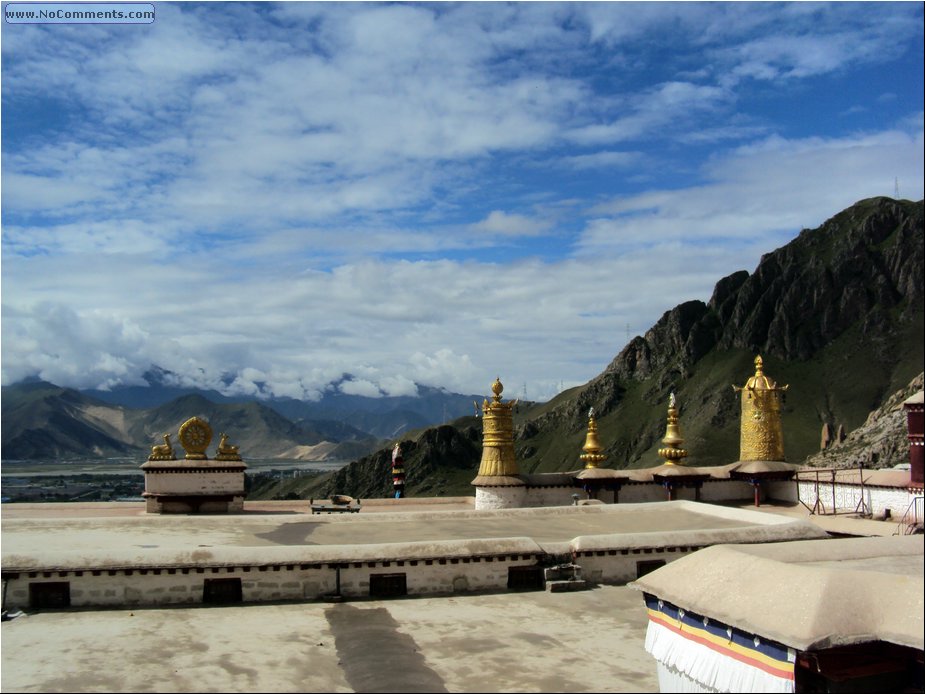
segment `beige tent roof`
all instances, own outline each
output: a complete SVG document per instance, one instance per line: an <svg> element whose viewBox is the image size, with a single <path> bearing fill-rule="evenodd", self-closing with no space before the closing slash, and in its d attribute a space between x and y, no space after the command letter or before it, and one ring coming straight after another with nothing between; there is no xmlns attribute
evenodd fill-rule
<svg viewBox="0 0 925 694"><path fill-rule="evenodd" d="M920 649L925 645L923 634L925 602L924 536L902 536L898 537L816 540L760 545L718 545L695 552L635 581L632 586L688 610L802 650L815 650L841 645L881 640Z"/></svg>

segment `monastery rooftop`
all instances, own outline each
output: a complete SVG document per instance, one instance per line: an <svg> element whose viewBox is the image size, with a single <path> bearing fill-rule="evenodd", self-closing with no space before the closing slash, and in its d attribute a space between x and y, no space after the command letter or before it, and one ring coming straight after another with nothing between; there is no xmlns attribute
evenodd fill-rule
<svg viewBox="0 0 925 694"><path fill-rule="evenodd" d="M658 691L654 663L644 649L647 616L638 592L626 586L599 585L592 590L570 593L526 592L352 600L335 604L319 601L216 607L193 606L49 611L28 614L2 625L2 691L640 691ZM4 568L24 559L70 563L104 559L137 561L151 554L164 561L175 561L192 547L229 559L240 553L303 553L325 555L386 550L397 540L447 551L477 539L541 545L547 550L578 545L590 549L603 538L622 533L621 542L692 542L700 535L741 541L774 533L815 537L822 532L808 522L836 524L836 533L891 534L895 524L839 517L811 517L801 505L741 509L684 502L474 511L472 498L364 500L360 514L310 515L307 502L246 502L244 513L232 515L151 516L141 503L6 504L2 507ZM43 658L32 656L41 647Z"/></svg>
<svg viewBox="0 0 925 694"><path fill-rule="evenodd" d="M85 516L76 508L71 517L11 518L4 508L3 537L3 567L5 571L125 566L165 566L201 563L220 565L248 560L285 561L352 561L376 558L412 559L436 556L467 556L508 547L507 551L559 554L611 544L617 535L621 547L686 545L701 546L723 542L763 542L819 537L825 534L807 521L751 511L683 501L656 503L552 507L484 511L422 510L385 515L374 513L315 515L255 512L231 515L155 516L141 513L133 516Z"/></svg>

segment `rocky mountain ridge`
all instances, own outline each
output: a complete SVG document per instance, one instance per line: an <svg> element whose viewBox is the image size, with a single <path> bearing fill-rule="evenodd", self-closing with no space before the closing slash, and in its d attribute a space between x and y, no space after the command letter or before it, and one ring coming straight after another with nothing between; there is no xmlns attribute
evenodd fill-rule
<svg viewBox="0 0 925 694"><path fill-rule="evenodd" d="M871 412L864 424L848 434L844 440L833 444L806 459L805 464L814 467L849 468L863 467L867 469L891 468L898 464L909 462L909 444L907 418L903 405L904 401L922 390L925 385L925 373L920 373L908 385L891 396L879 407Z"/></svg>
<svg viewBox="0 0 925 694"><path fill-rule="evenodd" d="M635 467L658 463L653 453L664 433L664 406L670 391L676 391L682 406L682 423L695 464L719 464L736 460L738 406L730 385L743 383L755 371L751 363L756 354L763 355L767 374L792 387L784 418L789 460L800 463L817 445L820 422L835 419L854 429L888 396L921 371L923 308L923 203L876 198L862 201L763 257L752 275L742 270L719 280L709 302L688 301L666 312L644 336L632 339L598 377L553 401L518 433L518 452L547 458L539 469L568 469L580 445L587 410L593 406L599 414L599 428L613 467ZM568 446L568 453L550 440L552 432Z"/></svg>
<svg viewBox="0 0 925 694"><path fill-rule="evenodd" d="M738 271L718 281L709 302L687 301L666 312L644 335L633 338L597 377L523 413L515 423L515 448L521 473L578 470L589 408L594 408L608 468L658 466L657 448L664 433L668 395L675 391L680 407L682 431L691 466L726 464L738 459L740 409L733 385L742 385L754 372L754 357L762 354L766 373L790 388L782 413L786 459L799 464L818 451L821 423L838 421L850 431L862 425L870 413L922 371L925 312L923 305L923 203L882 197L862 200L814 229L806 229L785 246L763 256L754 272ZM382 465L389 447L343 469L334 479L316 481L314 489L358 495L385 489L388 470ZM469 482L450 483L448 473L431 473L413 451L405 459L409 492L415 479L437 475L446 480L429 493L472 494ZM456 458L444 460L444 468L474 474L478 463L460 447ZM462 422L456 426L464 430L472 423Z"/></svg>

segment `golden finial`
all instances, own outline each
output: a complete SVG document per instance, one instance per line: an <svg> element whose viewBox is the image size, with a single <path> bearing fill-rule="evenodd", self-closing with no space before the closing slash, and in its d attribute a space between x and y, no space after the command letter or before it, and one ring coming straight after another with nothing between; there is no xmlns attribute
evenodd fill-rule
<svg viewBox="0 0 925 694"><path fill-rule="evenodd" d="M592 406L588 413L588 428L586 436L586 440L583 449L584 453L580 455L580 459L585 463L585 468L597 468L599 464L605 460L607 456L601 453L602 448L597 437L597 426L594 417L594 410Z"/></svg>
<svg viewBox="0 0 925 694"><path fill-rule="evenodd" d="M492 385L491 389L493 393L493 400L496 402L500 402L501 398L501 394L504 389L499 377L496 377L496 379Z"/></svg>
<svg viewBox="0 0 925 694"><path fill-rule="evenodd" d="M658 454L665 459L665 464L673 465L678 464L685 464L681 461L689 454L681 446L684 440L681 433L675 395L673 391L669 397L669 403L667 419L666 434L662 441L666 447L659 449Z"/></svg>

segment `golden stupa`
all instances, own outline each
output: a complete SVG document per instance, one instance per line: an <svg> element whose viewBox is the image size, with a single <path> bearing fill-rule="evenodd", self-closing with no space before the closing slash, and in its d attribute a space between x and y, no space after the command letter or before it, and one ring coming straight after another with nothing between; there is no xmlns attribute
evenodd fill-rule
<svg viewBox="0 0 925 694"><path fill-rule="evenodd" d="M658 454L665 459L664 464L673 465L684 465L683 460L688 454L686 450L680 447L684 441L681 433L675 394L672 392L669 397L669 404L667 417L666 434L662 441L665 447L658 450Z"/></svg>
<svg viewBox="0 0 925 694"><path fill-rule="evenodd" d="M516 400L508 403L501 402L502 384L497 377L491 388L493 394L491 403L485 398L482 407L483 435L483 445L481 461L477 479L484 477L511 477L519 475L514 451L513 436L513 410Z"/></svg>
<svg viewBox="0 0 925 694"><path fill-rule="evenodd" d="M598 468L600 463L604 461L607 456L601 453L603 449L598 439L597 430L597 425L594 416L594 410L592 406L588 413L588 426L585 443L582 449L583 453L578 457L585 463L584 468L589 469Z"/></svg>
<svg viewBox="0 0 925 694"><path fill-rule="evenodd" d="M754 359L756 370L754 376L748 379L744 387L733 386L734 390L742 393L740 440L740 461L785 461L780 411L784 396L790 385L780 386L763 372L763 361L760 355Z"/></svg>

